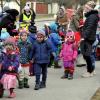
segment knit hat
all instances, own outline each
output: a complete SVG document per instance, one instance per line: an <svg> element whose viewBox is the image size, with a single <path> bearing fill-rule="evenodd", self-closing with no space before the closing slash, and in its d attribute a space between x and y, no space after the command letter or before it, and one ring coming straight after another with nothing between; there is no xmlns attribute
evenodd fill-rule
<svg viewBox="0 0 100 100"><path fill-rule="evenodd" d="M74 36L74 32L73 31L69 29L67 32L66 36Z"/></svg>
<svg viewBox="0 0 100 100"><path fill-rule="evenodd" d="M87 5L94 9L96 5L94 1L90 1L85 4Z"/></svg>
<svg viewBox="0 0 100 100"><path fill-rule="evenodd" d="M45 31L43 30L38 30L37 32L37 36L41 35L44 36L45 36Z"/></svg>

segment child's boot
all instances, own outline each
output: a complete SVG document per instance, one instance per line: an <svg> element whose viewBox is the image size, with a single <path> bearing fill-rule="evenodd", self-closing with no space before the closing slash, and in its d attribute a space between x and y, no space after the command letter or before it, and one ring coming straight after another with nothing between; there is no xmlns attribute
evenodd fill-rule
<svg viewBox="0 0 100 100"><path fill-rule="evenodd" d="M24 81L23 80L19 80L19 87L17 88L21 89L24 88Z"/></svg>
<svg viewBox="0 0 100 100"><path fill-rule="evenodd" d="M40 88L40 84L38 83L36 83L34 89L35 90L39 90Z"/></svg>
<svg viewBox="0 0 100 100"><path fill-rule="evenodd" d="M0 83L0 98L2 98L4 93L3 84Z"/></svg>
<svg viewBox="0 0 100 100"><path fill-rule="evenodd" d="M46 88L46 82L42 81L40 84L40 88Z"/></svg>
<svg viewBox="0 0 100 100"><path fill-rule="evenodd" d="M9 98L13 98L17 96L16 95L14 92L10 94L9 97Z"/></svg>
<svg viewBox="0 0 100 100"><path fill-rule="evenodd" d="M58 61L54 61L54 68L61 68L61 66L59 66Z"/></svg>
<svg viewBox="0 0 100 100"><path fill-rule="evenodd" d="M24 86L25 88L29 88L28 81L28 79L26 78L24 78Z"/></svg>
<svg viewBox="0 0 100 100"><path fill-rule="evenodd" d="M16 97L16 95L14 91L13 92L13 88L12 88L8 91L10 91L10 95L7 97L12 98Z"/></svg>
<svg viewBox="0 0 100 100"><path fill-rule="evenodd" d="M39 90L40 88L40 75L36 75L36 83L34 89L35 90Z"/></svg>
<svg viewBox="0 0 100 100"><path fill-rule="evenodd" d="M69 73L68 75L68 79L71 80L73 79L73 73Z"/></svg>
<svg viewBox="0 0 100 100"><path fill-rule="evenodd" d="M62 79L68 78L68 71L66 70L65 69L64 74L61 78Z"/></svg>

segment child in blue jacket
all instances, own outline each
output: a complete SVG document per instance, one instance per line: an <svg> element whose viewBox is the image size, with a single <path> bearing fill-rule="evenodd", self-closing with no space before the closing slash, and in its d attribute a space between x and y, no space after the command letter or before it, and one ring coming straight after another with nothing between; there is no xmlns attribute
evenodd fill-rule
<svg viewBox="0 0 100 100"><path fill-rule="evenodd" d="M37 38L33 46L33 52L32 57L34 64L34 68L36 80L36 82L34 90L37 90L41 88L45 88L46 86L47 72L48 63L50 62L50 53L54 53L52 52L52 48L50 42L47 40L45 40L45 32L43 30L39 30L37 33ZM42 75L42 79L40 82L41 73Z"/></svg>

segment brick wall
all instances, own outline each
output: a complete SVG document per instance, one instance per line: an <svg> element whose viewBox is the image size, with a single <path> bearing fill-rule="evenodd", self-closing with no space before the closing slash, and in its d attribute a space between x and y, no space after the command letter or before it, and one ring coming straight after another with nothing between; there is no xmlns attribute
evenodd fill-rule
<svg viewBox="0 0 100 100"><path fill-rule="evenodd" d="M48 14L48 4L42 3L37 3L36 6L36 13L39 14Z"/></svg>

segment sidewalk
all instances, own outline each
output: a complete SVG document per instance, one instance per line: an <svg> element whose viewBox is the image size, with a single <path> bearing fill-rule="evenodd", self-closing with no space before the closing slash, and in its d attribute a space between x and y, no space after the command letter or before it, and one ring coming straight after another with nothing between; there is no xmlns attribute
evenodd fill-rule
<svg viewBox="0 0 100 100"><path fill-rule="evenodd" d="M75 73L74 78L73 80L63 79L59 78L63 75L63 70L61 69L48 68L48 72L47 87L45 89L41 89L37 91L35 90L34 89L35 77L31 77L29 81L30 88L28 89L18 89L14 90L16 91L16 98L12 99L15 100L93 100L91 99L94 94L96 91L100 86L100 61L99 61L97 62L96 63L96 71L97 75L94 76L89 78L83 78L81 77L82 73L86 71L86 68L84 67L79 67L81 68L76 67L75 69ZM7 90L4 95L4 99L3 97L2 100L11 100L7 98ZM100 99L92 99L95 100L100 100Z"/></svg>

